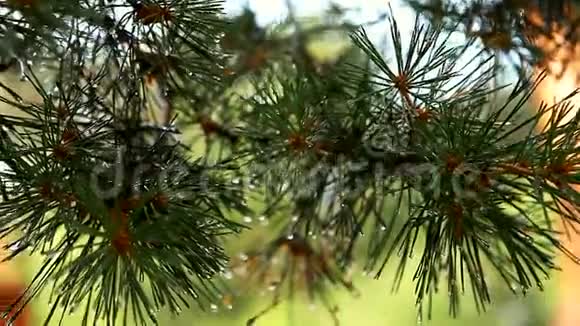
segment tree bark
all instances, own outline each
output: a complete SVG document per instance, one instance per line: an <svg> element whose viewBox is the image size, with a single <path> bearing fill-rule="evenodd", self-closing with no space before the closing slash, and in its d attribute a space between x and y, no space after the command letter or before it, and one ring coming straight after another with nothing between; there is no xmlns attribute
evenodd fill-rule
<svg viewBox="0 0 580 326"><path fill-rule="evenodd" d="M561 100L579 87L580 83L578 78L580 74L580 46L576 44L567 44L563 37L564 31L556 31L552 38L539 36L536 41L538 46L547 53L554 54L542 67L537 67L537 75L547 68L548 74L534 96L535 107L539 109L539 105L542 101L549 105ZM554 326L580 326L580 265L563 255L559 261L562 271L555 276L558 280L558 300L552 324ZM580 257L580 235L570 231L570 236L563 236L561 240L566 247L576 255ZM540 120L539 129L543 128L548 124L549 112ZM577 112L579 107L575 107L561 123L568 122ZM580 98L575 97L573 103ZM558 43L565 45L557 47Z"/></svg>

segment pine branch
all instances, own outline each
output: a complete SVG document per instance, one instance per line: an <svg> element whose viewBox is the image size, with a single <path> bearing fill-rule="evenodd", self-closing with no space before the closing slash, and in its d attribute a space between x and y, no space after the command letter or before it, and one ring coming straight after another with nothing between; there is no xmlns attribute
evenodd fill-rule
<svg viewBox="0 0 580 326"><path fill-rule="evenodd" d="M84 310L83 326L103 319L110 323L157 324L156 312L163 308L175 315L195 301L202 309L231 305L219 276L228 269L257 277L256 288L273 286L273 303L247 322L251 324L280 303L284 289L297 290L288 284L299 278L311 300L320 300L338 324L329 284L357 293L348 272L355 261L365 261L365 270L380 277L398 255L394 289L400 284L413 254L420 255L414 275L416 302L421 314L441 285L447 286L451 315L458 315L461 294L468 282L478 309L485 310L491 300L488 274L494 269L516 294L524 294L557 268L554 257L559 251L578 261L562 244L550 212L559 213L572 231L577 229L578 191L578 117L562 124L577 92L554 106L543 105L534 117L518 120L540 81L521 77L503 103L494 98L507 87L491 84L498 74L493 64L499 53L526 45L522 28L505 37L506 27L522 27L511 11L473 32L470 19L482 14L452 7L439 11L451 24L426 25L417 16L410 39L403 39L392 11L380 17L388 22L392 59L373 43L362 26L351 34L352 49L325 68L306 52L310 35L330 30L351 30L352 23L324 24L308 30L293 14L283 27L295 26L290 36L257 26L251 12L225 23L220 1L17 1L1 2L0 36L6 39L6 61L21 63L23 76L42 99L39 103L27 103L24 96L3 83L1 102L19 111L21 115L0 114L0 161L8 166L1 174L0 238L17 235L8 260L28 251L42 255L44 262L21 299L13 305L17 311L42 291L52 289L53 304L46 322L72 311ZM248 204L257 198L264 221L273 221L269 240L258 243L242 262L230 262L222 243L245 228L237 216L257 213ZM470 56L475 41L451 45L453 32L470 32L485 45ZM193 124L203 131L189 143L184 138ZM550 122L544 130L534 132L541 117L550 113ZM206 142L206 153L191 153L196 141ZM288 263L275 267L273 261L281 257ZM524 43L512 47L514 37Z"/></svg>

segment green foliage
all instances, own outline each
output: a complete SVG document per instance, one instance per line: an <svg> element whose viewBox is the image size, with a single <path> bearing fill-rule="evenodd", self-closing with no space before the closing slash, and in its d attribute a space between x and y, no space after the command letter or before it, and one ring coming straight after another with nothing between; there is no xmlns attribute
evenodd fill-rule
<svg viewBox="0 0 580 326"><path fill-rule="evenodd" d="M515 294L525 294L531 287L540 287L555 267L554 256L559 250L575 259L563 246L549 211L560 214L567 224L575 226L578 194L572 186L578 183L576 138L579 116L560 124L575 92L561 103L542 107L532 117L521 120L525 104L541 81L522 74L504 102L496 103L497 54L486 45L474 53L474 41L452 45L453 30L446 24L430 24L418 15L409 40L403 39L392 13L380 16L388 22L392 59L370 40L363 27L337 17L329 22L307 24L293 15L274 29L258 26L249 10L234 18L223 17L219 1L184 0L164 1L56 1L12 0L4 4L0 31L7 44L4 56L22 65L22 75L42 98L39 103L29 101L3 84L8 94L0 100L22 112L19 116L1 114L0 160L7 165L1 175L3 198L0 208L0 236L15 236L10 259L28 250L44 255L44 264L15 308L19 309L42 290L53 289L54 300L47 322L60 312L84 310L83 325L94 323L157 323L156 310L165 309L176 315L193 301L203 309L216 310L218 301L231 306L231 296L223 276L235 274L273 289L273 303L248 321L249 325L278 305L285 293L292 300L295 291L305 291L311 300L320 300L338 323L329 284L357 293L349 275L354 261L364 262L364 270L379 277L397 255L395 287L400 284L412 255L419 252L420 260L414 275L416 301L421 315L441 285L448 288L450 313L455 316L467 282L478 309L485 309L491 300L488 274L494 270ZM254 214L270 226L268 238L255 241L249 253L229 263L223 244L245 228L245 217ZM319 61L309 49L310 41L324 32L349 33L351 46L332 61ZM552 124L536 133L541 115L552 115ZM204 151L191 154L199 141L204 142Z"/></svg>

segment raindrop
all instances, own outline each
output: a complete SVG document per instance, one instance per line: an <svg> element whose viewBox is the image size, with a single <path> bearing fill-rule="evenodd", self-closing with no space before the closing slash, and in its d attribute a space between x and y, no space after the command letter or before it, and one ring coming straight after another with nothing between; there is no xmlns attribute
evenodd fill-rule
<svg viewBox="0 0 580 326"><path fill-rule="evenodd" d="M211 311L213 312L217 312L218 310L218 306L216 304L212 303L210 306Z"/></svg>
<svg viewBox="0 0 580 326"><path fill-rule="evenodd" d="M262 216L258 217L258 222L259 220L260 224L265 226L269 224L269 222L266 218L265 216Z"/></svg>
<svg viewBox="0 0 580 326"><path fill-rule="evenodd" d="M13 243L9 246L9 250L13 251L14 252L18 251L23 245L22 241L18 241Z"/></svg>
<svg viewBox="0 0 580 326"><path fill-rule="evenodd" d="M189 289L189 294L195 299L196 299L200 296L192 289Z"/></svg>
<svg viewBox="0 0 580 326"><path fill-rule="evenodd" d="M527 286L522 286L522 295L526 296L529 290Z"/></svg>
<svg viewBox="0 0 580 326"><path fill-rule="evenodd" d="M147 310L149 311L148 312L149 316L153 317L157 315L158 311L157 309L151 308Z"/></svg>
<svg viewBox="0 0 580 326"><path fill-rule="evenodd" d="M294 215L291 219L292 222L297 222L299 220L299 216L298 215Z"/></svg>
<svg viewBox="0 0 580 326"><path fill-rule="evenodd" d="M287 237L288 240L293 240L294 238L294 234L289 234Z"/></svg>
<svg viewBox="0 0 580 326"><path fill-rule="evenodd" d="M243 219L244 223L252 223L253 221L252 217L248 216L245 216Z"/></svg>
<svg viewBox="0 0 580 326"><path fill-rule="evenodd" d="M383 226L380 227L381 232L382 231L386 231L387 229L387 227L383 225Z"/></svg>
<svg viewBox="0 0 580 326"><path fill-rule="evenodd" d="M235 178L231 181L232 183L233 184L237 185L241 183L241 179L239 178Z"/></svg>
<svg viewBox="0 0 580 326"><path fill-rule="evenodd" d="M230 271L228 270L223 273L224 278L229 280L233 278L233 273Z"/></svg>

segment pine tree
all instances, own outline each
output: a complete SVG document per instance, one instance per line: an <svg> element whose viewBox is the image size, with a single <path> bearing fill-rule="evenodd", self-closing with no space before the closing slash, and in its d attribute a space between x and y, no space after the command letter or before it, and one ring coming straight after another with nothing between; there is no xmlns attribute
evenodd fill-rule
<svg viewBox="0 0 580 326"><path fill-rule="evenodd" d="M8 259L31 252L43 255L45 261L24 294L9 310L17 312L41 291L51 291L53 305L46 322L70 311L84 311L83 326L102 320L107 324L156 324L155 312L164 308L175 315L195 301L202 309L217 309L216 302L232 305L227 278L232 275L248 277L248 286L266 286L272 288L273 304L249 319L248 326L297 290L322 303L338 324L337 309L328 293L333 286L358 294L349 275L355 261L378 278L387 267L397 266L395 288L404 276L411 255L421 257L414 275L418 313L429 312L430 300L442 285L449 293L450 313L457 316L461 294L470 286L477 308L483 310L490 304L489 274L495 272L517 296L541 285L557 266L553 258L559 253L578 259L560 243L563 233L553 215L561 217L566 232L574 232L578 224L578 115L564 121L576 93L553 105L544 104L530 117L522 118L528 101L544 76L531 75L551 54L537 47L535 40L563 30L565 45L576 44L573 2L500 0L494 2L408 1L418 12L411 38L402 38L394 13L388 7L376 22L352 23L345 18L343 8L333 7L326 21L312 23L297 17L289 4L289 19L271 27L258 26L250 9L235 17L224 16L221 0L7 0L0 2L1 69L18 69L22 80L31 84L41 101L31 101L6 85L0 84L6 95L0 98L13 112L0 114L0 159L6 167L1 173L0 236L15 238ZM350 46L334 61L320 61L309 48L310 40L326 32L349 36ZM240 257L230 257L223 245L250 228L251 215L268 226L268 235ZM388 20L387 42L395 56L391 57L366 34L369 25ZM504 70L518 75L504 100L496 100L508 85L497 84ZM465 38L461 45L449 41L459 34ZM549 118L546 128L538 128L539 120Z"/></svg>

